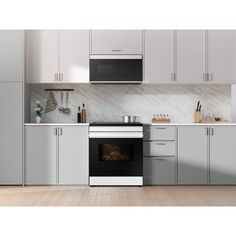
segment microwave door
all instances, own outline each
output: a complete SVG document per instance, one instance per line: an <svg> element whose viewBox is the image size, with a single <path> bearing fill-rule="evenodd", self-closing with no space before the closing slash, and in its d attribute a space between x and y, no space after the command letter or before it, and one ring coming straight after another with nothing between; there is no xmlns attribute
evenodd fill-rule
<svg viewBox="0 0 236 236"><path fill-rule="evenodd" d="M142 59L111 59L103 58L99 59L95 58L90 58L90 82L95 83L142 83Z"/></svg>

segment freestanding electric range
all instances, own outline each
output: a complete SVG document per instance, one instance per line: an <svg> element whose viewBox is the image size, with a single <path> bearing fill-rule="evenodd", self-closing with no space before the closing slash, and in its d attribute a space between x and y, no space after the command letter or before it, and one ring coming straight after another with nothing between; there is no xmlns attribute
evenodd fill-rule
<svg viewBox="0 0 236 236"><path fill-rule="evenodd" d="M116 185L125 186L143 186L143 125L139 123L91 123L89 129L89 180L90 186L118 186Z"/></svg>

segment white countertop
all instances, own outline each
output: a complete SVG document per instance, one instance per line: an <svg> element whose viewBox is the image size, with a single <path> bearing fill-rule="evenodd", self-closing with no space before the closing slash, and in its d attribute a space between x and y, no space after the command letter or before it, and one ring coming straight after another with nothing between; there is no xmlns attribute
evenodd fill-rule
<svg viewBox="0 0 236 236"><path fill-rule="evenodd" d="M144 125L159 126L232 126L236 125L236 123L144 123ZM38 123L26 123L23 125L28 126L63 126L89 126L89 123Z"/></svg>
<svg viewBox="0 0 236 236"><path fill-rule="evenodd" d="M28 126L89 126L89 123L26 123L23 125Z"/></svg>
<svg viewBox="0 0 236 236"><path fill-rule="evenodd" d="M236 123L144 123L144 125L159 126L232 126L236 125Z"/></svg>

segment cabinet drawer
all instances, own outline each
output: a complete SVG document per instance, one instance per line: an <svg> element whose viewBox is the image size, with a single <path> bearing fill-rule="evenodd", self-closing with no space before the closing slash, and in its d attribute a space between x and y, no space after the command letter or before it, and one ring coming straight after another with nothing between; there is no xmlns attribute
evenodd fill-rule
<svg viewBox="0 0 236 236"><path fill-rule="evenodd" d="M144 181L144 185L172 185L176 184L176 158L172 157L148 157L143 159L143 169Z"/></svg>
<svg viewBox="0 0 236 236"><path fill-rule="evenodd" d="M175 156L175 143L174 141L164 142L154 141L152 142L144 141L143 146L143 155L146 156Z"/></svg>
<svg viewBox="0 0 236 236"><path fill-rule="evenodd" d="M158 126L145 126L144 129L144 140L175 140L176 138L176 127Z"/></svg>

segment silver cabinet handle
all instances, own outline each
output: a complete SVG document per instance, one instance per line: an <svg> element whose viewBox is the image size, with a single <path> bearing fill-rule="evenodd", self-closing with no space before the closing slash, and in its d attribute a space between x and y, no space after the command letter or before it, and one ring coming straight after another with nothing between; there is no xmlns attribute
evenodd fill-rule
<svg viewBox="0 0 236 236"><path fill-rule="evenodd" d="M112 52L121 52L123 50L119 49L112 49Z"/></svg>
<svg viewBox="0 0 236 236"><path fill-rule="evenodd" d="M209 128L209 135L213 136L214 134L214 129L213 128Z"/></svg>
<svg viewBox="0 0 236 236"><path fill-rule="evenodd" d="M209 133L209 128L205 128L205 135L207 135L208 137Z"/></svg>
<svg viewBox="0 0 236 236"><path fill-rule="evenodd" d="M155 145L166 145L166 143L155 143Z"/></svg>
<svg viewBox="0 0 236 236"><path fill-rule="evenodd" d="M63 135L62 128L58 128L58 135L61 136Z"/></svg>
<svg viewBox="0 0 236 236"><path fill-rule="evenodd" d="M166 161L168 160L164 158L155 158L155 160Z"/></svg>
<svg viewBox="0 0 236 236"><path fill-rule="evenodd" d="M58 132L57 128L54 128L54 135L57 136Z"/></svg>
<svg viewBox="0 0 236 236"><path fill-rule="evenodd" d="M214 130L215 129L211 128L211 133L212 137L214 134Z"/></svg>
<svg viewBox="0 0 236 236"><path fill-rule="evenodd" d="M58 73L55 73L55 81L58 82Z"/></svg>
<svg viewBox="0 0 236 236"><path fill-rule="evenodd" d="M213 81L213 74L212 73L208 73L208 82Z"/></svg>
<svg viewBox="0 0 236 236"><path fill-rule="evenodd" d="M167 128L164 127L156 127L155 129L163 130Z"/></svg>
<svg viewBox="0 0 236 236"><path fill-rule="evenodd" d="M59 75L59 81L63 81L63 74L61 72Z"/></svg>
<svg viewBox="0 0 236 236"><path fill-rule="evenodd" d="M175 73L171 73L171 81L177 81L176 76L176 74Z"/></svg>

